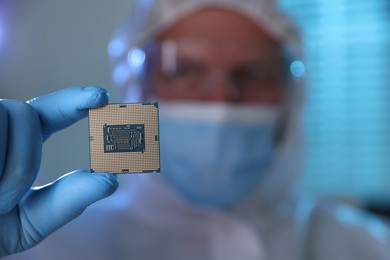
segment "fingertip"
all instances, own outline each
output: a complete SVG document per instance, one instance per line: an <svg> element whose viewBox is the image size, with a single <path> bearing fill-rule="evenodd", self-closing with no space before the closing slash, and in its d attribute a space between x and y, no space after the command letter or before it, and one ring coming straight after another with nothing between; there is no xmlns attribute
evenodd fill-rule
<svg viewBox="0 0 390 260"><path fill-rule="evenodd" d="M83 92L90 93L91 96L90 97L91 101L88 107L88 108L92 108L104 106L104 105L108 104L109 100L109 94L107 90L103 88L96 86L92 86L90 87L83 87L82 90ZM82 109L86 108L87 107L82 107Z"/></svg>
<svg viewBox="0 0 390 260"><path fill-rule="evenodd" d="M90 173L94 175L99 175L103 178L104 178L116 189L119 185L119 179L117 175L112 173L106 172L99 172L95 173Z"/></svg>
<svg viewBox="0 0 390 260"><path fill-rule="evenodd" d="M68 88L43 96L32 99L27 102L38 112L41 120L43 136L48 137L54 132L69 126L72 124L88 115L88 109L93 108L100 107L108 104L109 99L109 95L106 89L95 86L90 87L76 88Z"/></svg>
<svg viewBox="0 0 390 260"><path fill-rule="evenodd" d="M103 88L98 86L84 86L86 87L81 87L82 91L84 91L88 92L88 91L92 92L103 91L107 91Z"/></svg>

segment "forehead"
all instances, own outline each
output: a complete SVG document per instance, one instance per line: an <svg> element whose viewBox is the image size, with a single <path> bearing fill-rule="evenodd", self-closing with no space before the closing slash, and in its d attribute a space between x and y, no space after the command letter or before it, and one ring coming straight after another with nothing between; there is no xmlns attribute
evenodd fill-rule
<svg viewBox="0 0 390 260"><path fill-rule="evenodd" d="M243 15L237 12L231 10L219 8L209 8L205 9L202 9L190 14L178 21L159 35L159 40L162 41L168 39L200 39L216 41L227 41L252 42L259 45L263 44L267 46L278 46L277 41L271 37L269 33L262 27Z"/></svg>

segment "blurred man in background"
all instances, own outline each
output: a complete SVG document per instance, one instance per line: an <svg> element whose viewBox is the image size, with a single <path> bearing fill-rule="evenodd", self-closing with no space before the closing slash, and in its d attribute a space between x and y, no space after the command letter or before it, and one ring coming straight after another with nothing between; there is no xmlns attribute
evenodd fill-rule
<svg viewBox="0 0 390 260"><path fill-rule="evenodd" d="M9 258L66 259L316 259L388 259L390 255L389 232L379 221L345 205L329 202L321 203L298 196L294 188L301 168L302 148L299 116L304 88L303 82L291 64L302 66L300 37L297 28L278 8L274 1L266 0L167 0L163 1L136 1L127 21L118 30L109 48L114 63L114 77L120 84L124 102L160 100L161 174L123 176L120 190L116 194L92 207L79 218L55 233L34 249ZM69 99L66 93L72 92L76 97L81 95L79 88L54 93L59 100ZM104 105L104 101L82 106L85 108ZM60 215L63 210L60 206L50 211ZM40 218L51 219L43 211L40 207ZM32 106L44 111L44 105L36 106L32 100ZM72 201L62 193L66 202Z"/></svg>

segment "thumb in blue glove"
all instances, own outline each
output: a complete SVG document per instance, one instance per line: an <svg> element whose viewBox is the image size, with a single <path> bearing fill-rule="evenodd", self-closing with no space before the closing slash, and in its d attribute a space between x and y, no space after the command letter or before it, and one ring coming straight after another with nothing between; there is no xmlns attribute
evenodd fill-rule
<svg viewBox="0 0 390 260"><path fill-rule="evenodd" d="M31 248L57 229L82 213L87 206L113 193L118 185L118 178L112 173L90 173L84 170L80 170L70 173L47 185L36 188L31 187L38 173L41 158L42 144L51 134L72 124L87 115L89 108L104 106L108 103L108 93L103 89L96 87L89 87L85 88L69 88L25 102L10 100L0 100L0 256L11 254Z"/></svg>

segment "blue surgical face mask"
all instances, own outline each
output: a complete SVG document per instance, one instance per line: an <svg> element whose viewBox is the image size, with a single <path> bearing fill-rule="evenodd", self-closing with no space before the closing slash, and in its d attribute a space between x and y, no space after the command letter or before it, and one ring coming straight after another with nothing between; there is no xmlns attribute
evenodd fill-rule
<svg viewBox="0 0 390 260"><path fill-rule="evenodd" d="M237 106L218 104L207 104L161 103L160 108L160 127L161 167L164 178L170 186L186 200L199 206L226 209L235 205L252 193L263 175L269 169L275 153L275 140L279 110L275 107L253 106Z"/></svg>

